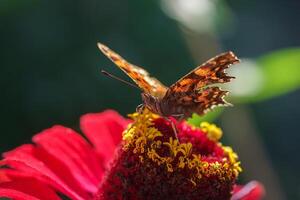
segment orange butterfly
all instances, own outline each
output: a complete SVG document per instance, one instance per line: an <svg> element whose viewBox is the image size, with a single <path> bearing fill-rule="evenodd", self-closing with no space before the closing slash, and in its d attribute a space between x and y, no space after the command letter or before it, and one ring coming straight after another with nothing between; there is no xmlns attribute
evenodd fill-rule
<svg viewBox="0 0 300 200"><path fill-rule="evenodd" d="M98 44L99 49L123 71L134 81L143 92L142 93L143 107L147 108L151 111L164 117L172 116L178 119L185 119L189 117L194 113L201 115L216 106L223 105L229 105L224 99L228 92L226 91L222 91L218 86L211 86L212 84L229 82L233 77L227 76L224 70L232 64L238 63L239 59L231 51L218 55L199 66L186 75L169 87L164 85L156 79L150 76L148 72L142 68L127 62L126 60L103 44L99 43Z"/></svg>

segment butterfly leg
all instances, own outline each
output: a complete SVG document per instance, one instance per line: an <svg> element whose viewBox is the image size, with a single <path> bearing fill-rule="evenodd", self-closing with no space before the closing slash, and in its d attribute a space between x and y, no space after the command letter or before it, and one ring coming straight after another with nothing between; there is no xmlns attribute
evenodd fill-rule
<svg viewBox="0 0 300 200"><path fill-rule="evenodd" d="M168 118L166 117L162 117L171 124L175 137L178 141L179 142L180 142L178 136L178 131L176 126L174 122Z"/></svg>
<svg viewBox="0 0 300 200"><path fill-rule="evenodd" d="M185 117L184 114L174 114L171 116L175 118L179 121L182 121L184 118Z"/></svg>
<svg viewBox="0 0 300 200"><path fill-rule="evenodd" d="M136 107L136 112L140 114L143 112L145 106L143 105L145 104L141 104Z"/></svg>

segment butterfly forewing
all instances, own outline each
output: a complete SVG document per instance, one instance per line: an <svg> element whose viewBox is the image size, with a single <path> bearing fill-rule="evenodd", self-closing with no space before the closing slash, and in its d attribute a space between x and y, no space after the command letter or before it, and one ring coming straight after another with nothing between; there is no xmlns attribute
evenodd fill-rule
<svg viewBox="0 0 300 200"><path fill-rule="evenodd" d="M180 112L186 117L184 118L190 117L192 113L203 114L208 110L215 106L222 105L229 105L224 99L224 97L227 93L227 91L223 91L217 87L209 87L209 85L217 83L224 83L230 81L232 77L226 75L225 70L232 64L239 62L239 59L231 52L226 52L215 57L209 60L203 64L193 70L171 86L168 90L163 100L165 102L164 105L169 105L167 109L165 108L170 113L176 112L176 114L180 114Z"/></svg>
<svg viewBox="0 0 300 200"><path fill-rule="evenodd" d="M148 72L142 68L132 64L127 61L118 54L104 45L98 42L98 46L101 51L112 61L123 71L145 92L150 94L156 97L162 98L165 94L167 90L167 87L163 85L163 84L156 79L150 76Z"/></svg>
<svg viewBox="0 0 300 200"><path fill-rule="evenodd" d="M226 52L215 57L209 60L203 64L199 66L183 77L172 85L170 87L168 91L167 90L167 95L171 95L177 92L186 92L196 90L202 87L207 86L211 84L218 83L222 83L229 82L232 77L226 75L225 70L232 64L238 63L239 59L235 56L233 52Z"/></svg>

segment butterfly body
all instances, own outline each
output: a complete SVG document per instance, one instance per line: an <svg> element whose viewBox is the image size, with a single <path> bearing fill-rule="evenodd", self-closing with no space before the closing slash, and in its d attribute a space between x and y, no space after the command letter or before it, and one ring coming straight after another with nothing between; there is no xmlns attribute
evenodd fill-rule
<svg viewBox="0 0 300 200"><path fill-rule="evenodd" d="M222 90L213 84L229 82L233 77L227 76L225 70L232 64L238 63L239 59L231 52L226 52L215 57L209 60L203 64L197 67L179 80L169 87L165 86L156 79L152 77L142 68L127 62L126 60L103 44L98 43L99 49L119 67L123 71L132 79L143 92L141 94L144 106L153 112L164 117L174 117L178 119L184 119L189 117L194 113L201 115L216 106L223 105L230 105L224 99L224 98L228 92Z"/></svg>
<svg viewBox="0 0 300 200"><path fill-rule="evenodd" d="M168 102L168 100L164 98L159 98L146 93L143 93L141 94L143 102L143 107L145 107L152 112L164 117L173 117L177 119L185 118L189 117L189 114L184 114L182 107L176 106L173 105L172 102Z"/></svg>

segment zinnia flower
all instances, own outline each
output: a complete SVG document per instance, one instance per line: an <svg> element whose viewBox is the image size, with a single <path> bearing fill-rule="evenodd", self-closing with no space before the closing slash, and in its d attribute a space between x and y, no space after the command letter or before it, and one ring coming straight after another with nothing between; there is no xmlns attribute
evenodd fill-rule
<svg viewBox="0 0 300 200"><path fill-rule="evenodd" d="M146 110L140 114L136 113L131 116L132 120L125 119L114 111L109 110L101 113L87 114L81 118L80 124L84 137L73 130L62 126L55 126L45 130L33 137L33 144L25 144L9 152L3 154L3 159L0 163L0 196L18 200L57 200L61 199L84 200L117 200L126 199L130 200L149 199L205 199L224 200L228 199L237 200L259 200L263 193L263 187L258 183L254 181L244 186L234 185L241 169L237 156L230 147L223 146L219 141L222 135L221 129L209 123L202 123L199 129L184 122L172 121L177 125L179 142L176 138L170 122Z"/></svg>

